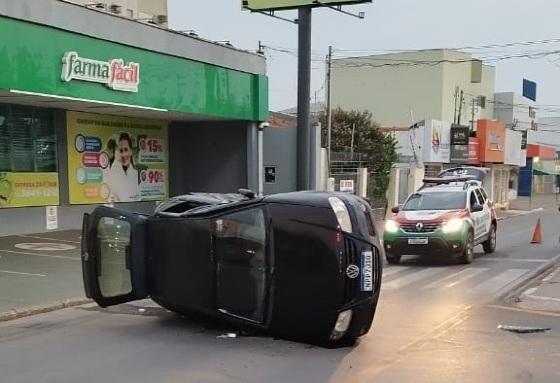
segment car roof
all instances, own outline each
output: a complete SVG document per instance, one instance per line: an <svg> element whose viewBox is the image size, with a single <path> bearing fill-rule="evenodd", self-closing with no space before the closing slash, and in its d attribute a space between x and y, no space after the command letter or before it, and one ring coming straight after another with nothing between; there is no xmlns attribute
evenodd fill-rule
<svg viewBox="0 0 560 383"><path fill-rule="evenodd" d="M429 193L448 192L465 192L467 189L464 188L463 184L458 184L460 185L440 185L424 188L416 192L417 193Z"/></svg>

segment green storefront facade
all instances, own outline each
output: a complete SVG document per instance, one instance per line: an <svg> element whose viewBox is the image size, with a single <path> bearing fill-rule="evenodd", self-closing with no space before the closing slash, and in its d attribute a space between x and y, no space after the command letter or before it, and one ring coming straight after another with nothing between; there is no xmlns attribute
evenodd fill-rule
<svg viewBox="0 0 560 383"><path fill-rule="evenodd" d="M88 23L82 32L48 22L38 23L37 18L23 19L16 11L11 15L0 7L0 35L5 36L0 43L0 235L40 232L49 230L78 228L81 215L101 203L116 203L124 209L148 211L163 197L194 191L225 192L241 187L255 187L256 174L257 124L268 119L268 82L263 70L233 68L228 64L243 57L258 63L263 58L209 42L187 41L190 37L118 19L114 27L126 30L126 22L141 32L146 41L154 41L167 49L156 50L153 43L132 47L130 38L108 40L102 30L112 19L104 15L84 13ZM127 191L126 198L112 192L120 188L110 183L117 171L122 172L122 181L133 178L138 180L133 194ZM55 6L56 14L77 12L75 6L62 3ZM198 49L190 59L181 47L182 39ZM206 48L212 51L211 63L202 61ZM99 35L90 32L99 20Z"/></svg>

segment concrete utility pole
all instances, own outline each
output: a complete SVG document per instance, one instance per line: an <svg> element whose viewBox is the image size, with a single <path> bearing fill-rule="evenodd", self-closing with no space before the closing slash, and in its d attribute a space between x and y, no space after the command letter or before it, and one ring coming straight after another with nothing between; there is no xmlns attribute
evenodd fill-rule
<svg viewBox="0 0 560 383"><path fill-rule="evenodd" d="M457 124L460 125L461 123L461 119L462 109L464 101L464 93L462 89L460 93L459 104L459 110L457 120Z"/></svg>
<svg viewBox="0 0 560 383"><path fill-rule="evenodd" d="M326 106L326 114L327 136L327 147L328 177L331 173L330 171L331 165L331 145L332 123L331 95L331 81L332 59L332 46L329 46L329 52L327 58L327 83Z"/></svg>
<svg viewBox="0 0 560 383"><path fill-rule="evenodd" d="M311 63L311 19L312 11L310 7L299 7L298 12L298 96L297 121L297 137L298 141L297 152L297 186L298 190L307 190L311 188L310 171L311 162L310 159L310 88Z"/></svg>

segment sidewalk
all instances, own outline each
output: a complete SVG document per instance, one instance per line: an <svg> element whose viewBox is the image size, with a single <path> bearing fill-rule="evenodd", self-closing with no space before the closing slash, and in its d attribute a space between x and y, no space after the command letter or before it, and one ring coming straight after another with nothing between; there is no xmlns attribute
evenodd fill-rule
<svg viewBox="0 0 560 383"><path fill-rule="evenodd" d="M55 309L85 302L81 271L80 246L80 231L72 230L26 235L0 237L0 321Z"/></svg>
<svg viewBox="0 0 560 383"><path fill-rule="evenodd" d="M538 281L520 295L514 299L514 303L517 307L528 310L543 311L560 313L560 267L556 267L549 273L545 275Z"/></svg>

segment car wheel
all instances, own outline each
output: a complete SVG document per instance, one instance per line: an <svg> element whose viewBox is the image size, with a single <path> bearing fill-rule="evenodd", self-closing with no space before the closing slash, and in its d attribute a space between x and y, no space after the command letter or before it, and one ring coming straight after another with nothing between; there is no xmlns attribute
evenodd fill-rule
<svg viewBox="0 0 560 383"><path fill-rule="evenodd" d="M483 248L485 253L487 254L492 253L495 251L496 245L496 225L492 224L490 229L490 233L488 239L484 242L483 243Z"/></svg>
<svg viewBox="0 0 560 383"><path fill-rule="evenodd" d="M467 238L463 252L459 258L460 263L468 264L472 263L474 258L474 236L472 230L467 233Z"/></svg>
<svg viewBox="0 0 560 383"><path fill-rule="evenodd" d="M386 253L386 259L389 264L399 264L401 259L401 255L397 255L389 253Z"/></svg>

